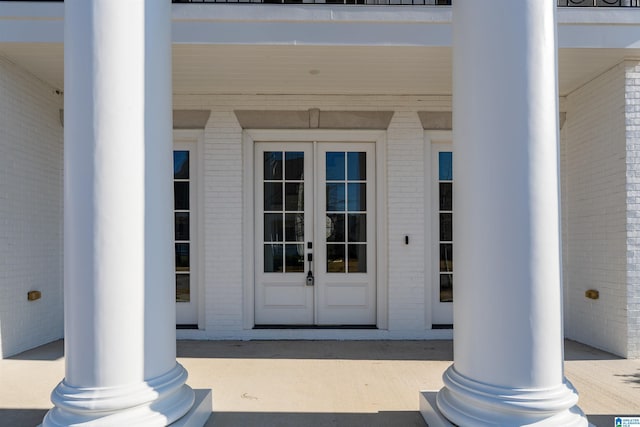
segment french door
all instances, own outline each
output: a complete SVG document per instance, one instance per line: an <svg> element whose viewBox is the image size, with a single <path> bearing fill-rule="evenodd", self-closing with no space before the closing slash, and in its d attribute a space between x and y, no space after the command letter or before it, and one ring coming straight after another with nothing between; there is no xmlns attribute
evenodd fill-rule
<svg viewBox="0 0 640 427"><path fill-rule="evenodd" d="M376 323L376 230L375 147L373 143L267 142L255 144L255 319L256 325L372 325Z"/></svg>

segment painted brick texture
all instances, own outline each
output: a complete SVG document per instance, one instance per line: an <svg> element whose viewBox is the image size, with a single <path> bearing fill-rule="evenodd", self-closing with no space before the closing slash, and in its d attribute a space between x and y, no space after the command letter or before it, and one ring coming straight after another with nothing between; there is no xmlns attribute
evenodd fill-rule
<svg viewBox="0 0 640 427"><path fill-rule="evenodd" d="M609 70L577 90L567 97L567 120L562 132L563 220L564 251L563 256L565 331L567 337L623 356L627 356L627 252L626 207L627 197L625 163L627 152L625 130L625 66L621 64ZM597 289L600 295L598 300L587 299L584 292L589 289Z"/></svg>
<svg viewBox="0 0 640 427"><path fill-rule="evenodd" d="M640 61L628 61L624 63L625 83L625 103L626 161L627 233L627 282L626 303L628 344L626 356L630 358L640 358Z"/></svg>
<svg viewBox="0 0 640 427"><path fill-rule="evenodd" d="M62 175L63 153L63 132L58 112L62 105L62 97L55 90L3 58L0 58L0 336L1 356L6 357L62 337L63 333L63 311L62 288L63 279L62 230L63 196ZM31 302L27 302L27 291L36 290L42 292L42 299Z"/></svg>

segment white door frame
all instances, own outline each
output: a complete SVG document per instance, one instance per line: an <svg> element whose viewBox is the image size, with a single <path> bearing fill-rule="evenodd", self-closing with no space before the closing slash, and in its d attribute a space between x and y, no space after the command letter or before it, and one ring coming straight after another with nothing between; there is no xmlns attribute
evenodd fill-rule
<svg viewBox="0 0 640 427"><path fill-rule="evenodd" d="M270 130L248 129L243 131L243 210L244 214L243 223L243 321L245 329L252 329L255 325L254 311L255 303L254 280L254 252L255 245L254 220L255 216L254 201L254 143L261 142L366 142L375 143L376 159L376 200L377 222L376 226L377 240L377 259L376 284L377 288L376 317L376 325L378 329L388 329L387 231L386 154L386 131L332 130Z"/></svg>
<svg viewBox="0 0 640 427"><path fill-rule="evenodd" d="M203 173L203 150L204 132L201 130L173 130L173 150L178 150L184 147L189 147L191 151L194 155L191 164L195 170L193 174L192 181L194 189L190 198L192 215L195 216L195 222L192 226L192 237L193 253L191 259L192 264L191 268L192 284L194 292L197 306L197 321L198 329L204 329L205 325L205 293L203 268L205 240L203 231L204 217L202 211L204 196Z"/></svg>
<svg viewBox="0 0 640 427"><path fill-rule="evenodd" d="M425 176L425 243L425 308L425 329L432 329L433 324L443 323L435 320L434 306L436 302L436 295L439 290L439 269L438 265L439 249L439 239L436 231L439 218L435 214L436 209L434 195L438 171L434 169L436 162L433 156L434 148L446 148L450 151L454 151L452 131L425 131L425 147L424 152Z"/></svg>

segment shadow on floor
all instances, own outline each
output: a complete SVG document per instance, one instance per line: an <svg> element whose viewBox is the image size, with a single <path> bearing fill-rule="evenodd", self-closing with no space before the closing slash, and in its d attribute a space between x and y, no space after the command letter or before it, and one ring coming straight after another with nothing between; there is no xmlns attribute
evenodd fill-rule
<svg viewBox="0 0 640 427"><path fill-rule="evenodd" d="M623 360L623 358L615 355L589 346L572 340L566 339L564 349L564 357L565 361L594 360Z"/></svg>
<svg viewBox="0 0 640 427"><path fill-rule="evenodd" d="M620 377L622 378L624 382L631 384L636 388L640 388L640 370L638 373L632 374L615 374L616 377Z"/></svg>
<svg viewBox="0 0 640 427"><path fill-rule="evenodd" d="M0 427L34 427L39 425L42 421L48 409L0 409Z"/></svg>
<svg viewBox="0 0 640 427"><path fill-rule="evenodd" d="M187 358L255 359L328 359L351 360L395 360L418 361L451 361L453 356L453 342L449 340L411 341L333 341L329 340L313 341L284 340L276 341L194 341L180 340L178 344L178 357Z"/></svg>
<svg viewBox="0 0 640 427"><path fill-rule="evenodd" d="M233 427L241 426L280 427L373 427L426 427L427 425L418 411L395 411L391 412L365 413L274 413L222 412L214 412L205 426L210 427Z"/></svg>
<svg viewBox="0 0 640 427"><path fill-rule="evenodd" d="M42 361L53 361L61 359L64 357L64 340L57 340L43 345L8 358L9 360Z"/></svg>

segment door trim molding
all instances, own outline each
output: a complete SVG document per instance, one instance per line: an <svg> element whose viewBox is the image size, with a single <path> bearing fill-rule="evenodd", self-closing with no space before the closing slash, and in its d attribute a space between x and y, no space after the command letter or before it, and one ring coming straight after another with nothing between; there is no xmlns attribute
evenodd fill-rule
<svg viewBox="0 0 640 427"><path fill-rule="evenodd" d="M377 283L376 325L378 329L388 329L388 279L387 216L386 131L356 130L283 130L261 129L245 129L242 134L243 178L243 227L242 231L243 275L243 329L252 329L255 325L254 309L255 305L254 278L254 218L255 214L254 197L254 145L258 142L365 142L374 143L376 155L376 196L377 222L376 226L377 240Z"/></svg>

